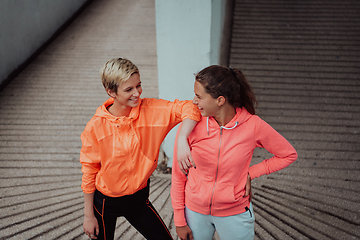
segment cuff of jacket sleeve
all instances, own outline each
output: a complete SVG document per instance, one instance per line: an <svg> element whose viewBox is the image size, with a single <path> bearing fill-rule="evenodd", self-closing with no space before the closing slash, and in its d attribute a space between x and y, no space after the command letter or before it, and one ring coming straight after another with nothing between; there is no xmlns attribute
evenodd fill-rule
<svg viewBox="0 0 360 240"><path fill-rule="evenodd" d="M174 220L175 226L179 227L186 226L187 224L185 216L185 209L174 209Z"/></svg>
<svg viewBox="0 0 360 240"><path fill-rule="evenodd" d="M95 192L96 188L97 187L93 184L85 185L87 184L82 183L81 186L82 191L85 193L91 193Z"/></svg>

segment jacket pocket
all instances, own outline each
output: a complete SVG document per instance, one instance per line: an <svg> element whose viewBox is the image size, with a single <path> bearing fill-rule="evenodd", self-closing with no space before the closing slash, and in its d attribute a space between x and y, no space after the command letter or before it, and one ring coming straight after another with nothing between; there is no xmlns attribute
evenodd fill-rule
<svg viewBox="0 0 360 240"><path fill-rule="evenodd" d="M194 204L199 205L197 206L207 207L209 204L210 200L208 196L209 192L209 188L205 182L201 181L197 181L189 175L189 178L186 184L185 192L186 200L186 201L190 201Z"/></svg>
<svg viewBox="0 0 360 240"><path fill-rule="evenodd" d="M221 184L223 185L219 185L215 187L214 199L214 203L217 204L226 204L233 203L237 202L238 199L236 199L235 194L234 186L232 185Z"/></svg>

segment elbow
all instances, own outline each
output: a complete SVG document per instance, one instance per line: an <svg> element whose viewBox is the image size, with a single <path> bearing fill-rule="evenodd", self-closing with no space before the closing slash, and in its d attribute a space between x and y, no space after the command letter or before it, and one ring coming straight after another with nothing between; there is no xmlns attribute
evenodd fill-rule
<svg viewBox="0 0 360 240"><path fill-rule="evenodd" d="M295 162L297 160L298 156L298 155L295 149L294 150L288 157L291 161L291 162Z"/></svg>

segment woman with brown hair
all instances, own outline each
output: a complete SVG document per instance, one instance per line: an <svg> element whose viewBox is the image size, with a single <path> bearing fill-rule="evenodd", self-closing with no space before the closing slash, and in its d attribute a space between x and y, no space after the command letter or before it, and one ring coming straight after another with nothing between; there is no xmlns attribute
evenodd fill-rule
<svg viewBox="0 0 360 240"><path fill-rule="evenodd" d="M195 96L193 101L198 107L202 115L201 119L187 139L189 144L194 165L187 161L177 160L177 145L175 145L171 195L174 212L174 219L178 236L182 239L211 240L216 229L222 240L247 239L254 239L254 215L251 202L251 180L265 174L269 174L285 168L297 159L297 153L290 143L268 124L255 114L256 99L251 87L240 70L214 65L201 70L196 76L194 87ZM274 156L250 167L253 152L256 147L266 148ZM179 136L177 140L182 141L183 136Z"/></svg>

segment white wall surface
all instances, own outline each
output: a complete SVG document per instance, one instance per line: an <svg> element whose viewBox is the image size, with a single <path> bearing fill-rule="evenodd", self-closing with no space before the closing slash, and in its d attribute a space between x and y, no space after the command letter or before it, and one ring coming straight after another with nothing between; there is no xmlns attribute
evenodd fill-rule
<svg viewBox="0 0 360 240"><path fill-rule="evenodd" d="M219 63L220 51L225 4L226 0L183 0L179 1L175 0L155 0L156 17L157 50L158 68L159 90L159 97L168 100L181 99L179 100L193 99L194 95L193 91L194 75L202 69L210 65ZM172 162L173 148L177 127L169 133L163 144L163 149L169 158L168 167Z"/></svg>
<svg viewBox="0 0 360 240"><path fill-rule="evenodd" d="M59 27L67 21L87 0L0 0L0 7L0 83L6 79L10 73L22 64L57 31Z"/></svg>

